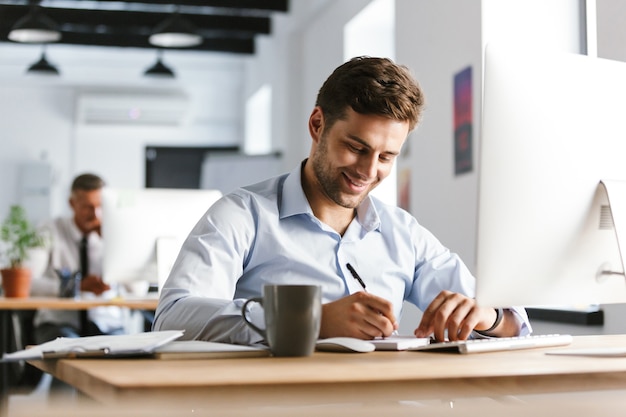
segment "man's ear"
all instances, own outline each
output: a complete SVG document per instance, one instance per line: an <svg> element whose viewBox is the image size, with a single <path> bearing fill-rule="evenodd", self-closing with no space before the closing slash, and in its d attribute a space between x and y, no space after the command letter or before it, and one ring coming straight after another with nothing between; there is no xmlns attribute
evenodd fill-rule
<svg viewBox="0 0 626 417"><path fill-rule="evenodd" d="M310 134L312 138L317 143L321 137L324 130L325 121L324 120L324 115L320 106L316 106L313 110L310 116L308 126Z"/></svg>

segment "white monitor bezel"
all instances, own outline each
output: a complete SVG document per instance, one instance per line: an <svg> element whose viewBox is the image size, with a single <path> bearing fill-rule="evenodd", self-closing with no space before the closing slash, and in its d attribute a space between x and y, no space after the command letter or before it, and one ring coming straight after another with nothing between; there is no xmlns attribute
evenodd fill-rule
<svg viewBox="0 0 626 417"><path fill-rule="evenodd" d="M104 187L102 194L102 234L104 243L103 258L103 280L108 283L124 283L146 280L153 284L158 284L168 272L184 240L195 225L214 202L223 195L219 190L149 188L139 189ZM163 259L157 260L157 253Z"/></svg>

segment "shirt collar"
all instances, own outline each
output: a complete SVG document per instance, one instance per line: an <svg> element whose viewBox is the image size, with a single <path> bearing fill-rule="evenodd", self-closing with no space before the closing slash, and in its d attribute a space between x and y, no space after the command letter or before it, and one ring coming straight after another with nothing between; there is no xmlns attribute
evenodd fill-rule
<svg viewBox="0 0 626 417"><path fill-rule="evenodd" d="M73 239L78 242L82 239L83 235L82 231L79 229L75 222L73 217L71 217L69 222L70 226L70 232L72 236Z"/></svg>
<svg viewBox="0 0 626 417"><path fill-rule="evenodd" d="M380 229L380 218L377 211L372 197L369 194L366 199L361 203L357 209L357 218L362 227L369 232L375 230Z"/></svg>
<svg viewBox="0 0 626 417"><path fill-rule="evenodd" d="M75 222L73 217L71 217L70 219L69 217L70 231L71 235L73 239L77 242L78 242L85 236L86 236L88 241L94 239L91 235L95 235L99 236L96 232L92 231L86 234L83 234L83 233L78 227Z"/></svg>
<svg viewBox="0 0 626 417"><path fill-rule="evenodd" d="M279 215L281 219L300 214L306 214L314 216L303 189L301 180L303 166L306 161L305 160L289 173L282 186L280 203L280 213ZM368 196L357 209L357 221L369 232L380 228L380 218L374 204L372 197Z"/></svg>
<svg viewBox="0 0 626 417"><path fill-rule="evenodd" d="M280 219L300 214L309 214L312 216L314 215L302 188L301 177L301 171L306 160L305 160L289 173L283 184L282 188L280 210Z"/></svg>

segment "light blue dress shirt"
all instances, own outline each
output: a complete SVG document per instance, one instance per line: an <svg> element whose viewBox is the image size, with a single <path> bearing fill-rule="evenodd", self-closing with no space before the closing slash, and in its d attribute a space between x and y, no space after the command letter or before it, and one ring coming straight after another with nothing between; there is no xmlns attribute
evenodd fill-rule
<svg viewBox="0 0 626 417"><path fill-rule="evenodd" d="M448 290L474 297L475 279L457 255L447 249L411 215L398 207L386 205L370 195L358 208L356 217L342 236L314 216L301 185L301 166L294 171L232 192L215 203L199 221L186 240L167 280L162 289L154 324L154 330L185 329L184 338L247 344L258 343L263 339L242 320L241 307L248 298L261 296L263 284L321 284L324 304L363 290L345 266L348 262L356 269L371 293L392 301L397 319L401 317L403 302L408 300L423 311L441 290ZM523 323L522 334L529 334L530 326L524 309L513 309ZM263 326L262 308L254 303L250 313L253 321Z"/></svg>

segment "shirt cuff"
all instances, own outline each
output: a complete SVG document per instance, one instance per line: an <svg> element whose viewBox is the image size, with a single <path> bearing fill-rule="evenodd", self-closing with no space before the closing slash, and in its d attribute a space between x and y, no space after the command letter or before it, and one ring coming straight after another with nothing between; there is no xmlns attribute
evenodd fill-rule
<svg viewBox="0 0 626 417"><path fill-rule="evenodd" d="M526 336L532 334L532 328L529 321L527 314L524 308L520 307L512 307L508 308L503 308L504 312L511 311L515 317L515 318L518 323L518 334L515 336ZM497 336L493 336L479 332L480 331L473 330L469 337L472 339L478 339L497 338Z"/></svg>
<svg viewBox="0 0 626 417"><path fill-rule="evenodd" d="M264 309L260 303L252 302L248 304L247 312L248 311L247 317L252 323L259 328L264 330L266 327L264 313Z"/></svg>

